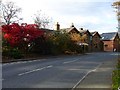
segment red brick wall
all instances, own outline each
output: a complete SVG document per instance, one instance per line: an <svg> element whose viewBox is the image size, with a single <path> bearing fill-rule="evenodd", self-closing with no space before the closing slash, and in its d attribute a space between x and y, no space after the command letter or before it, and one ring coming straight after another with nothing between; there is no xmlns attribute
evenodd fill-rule
<svg viewBox="0 0 120 90"><path fill-rule="evenodd" d="M120 40L118 36L116 36L114 42L114 47L112 48L116 48L117 51L120 51Z"/></svg>
<svg viewBox="0 0 120 90"><path fill-rule="evenodd" d="M113 51L113 46L114 48L113 43L113 41L109 41L111 40L107 41L103 41L104 45L104 51Z"/></svg>
<svg viewBox="0 0 120 90"><path fill-rule="evenodd" d="M92 51L101 51L101 42L100 38L98 34L97 34L93 36L92 41Z"/></svg>
<svg viewBox="0 0 120 90"><path fill-rule="evenodd" d="M119 44L120 40L118 36L116 36L114 40L109 40L103 41L104 43L104 51L114 51L112 50L116 49L116 51L120 51L120 42Z"/></svg>

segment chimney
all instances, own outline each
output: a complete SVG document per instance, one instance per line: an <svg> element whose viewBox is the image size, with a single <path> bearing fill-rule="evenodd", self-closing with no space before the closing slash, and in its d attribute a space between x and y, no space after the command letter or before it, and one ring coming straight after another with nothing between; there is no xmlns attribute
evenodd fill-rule
<svg viewBox="0 0 120 90"><path fill-rule="evenodd" d="M83 30L83 28L80 28L80 30Z"/></svg>
<svg viewBox="0 0 120 90"><path fill-rule="evenodd" d="M71 27L74 27L74 24L72 23Z"/></svg>
<svg viewBox="0 0 120 90"><path fill-rule="evenodd" d="M57 21L56 28L56 30L60 30L60 25Z"/></svg>

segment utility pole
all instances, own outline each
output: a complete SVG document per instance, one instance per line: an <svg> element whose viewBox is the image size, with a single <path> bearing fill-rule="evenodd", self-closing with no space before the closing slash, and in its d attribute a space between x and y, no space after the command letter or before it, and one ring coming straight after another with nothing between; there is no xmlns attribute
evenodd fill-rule
<svg viewBox="0 0 120 90"><path fill-rule="evenodd" d="M120 38L120 0L116 0L115 3L114 1L112 6L116 9L117 18L118 22L118 33Z"/></svg>

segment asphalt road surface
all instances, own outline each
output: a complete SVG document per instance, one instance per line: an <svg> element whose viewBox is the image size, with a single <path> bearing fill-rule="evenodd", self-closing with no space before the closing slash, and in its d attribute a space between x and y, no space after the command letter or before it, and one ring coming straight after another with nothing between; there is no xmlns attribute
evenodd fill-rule
<svg viewBox="0 0 120 90"><path fill-rule="evenodd" d="M8 63L2 65L2 87L5 88L71 88L71 89L77 86L77 84L80 84L83 79L91 72L94 71L99 68L102 64L110 61L117 58L118 57L117 53L108 52L110 53L108 53L102 52L98 53L89 53L86 55L75 55L56 57L47 57L42 59L31 61L22 61L18 62Z"/></svg>

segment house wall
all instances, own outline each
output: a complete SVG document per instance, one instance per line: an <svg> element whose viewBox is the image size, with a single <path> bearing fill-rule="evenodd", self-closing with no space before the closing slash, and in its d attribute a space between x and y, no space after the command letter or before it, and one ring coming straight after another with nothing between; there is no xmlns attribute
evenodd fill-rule
<svg viewBox="0 0 120 90"><path fill-rule="evenodd" d="M92 46L91 37L93 36L91 36L88 34L87 33L86 43L88 43L88 51L91 52Z"/></svg>
<svg viewBox="0 0 120 90"><path fill-rule="evenodd" d="M71 40L75 42L79 42L81 37L79 33L71 33L70 36Z"/></svg>
<svg viewBox="0 0 120 90"><path fill-rule="evenodd" d="M92 46L91 41L91 37L89 33L87 31L82 37L80 41L83 43L87 43L88 45L88 52L91 52L91 48Z"/></svg>
<svg viewBox="0 0 120 90"><path fill-rule="evenodd" d="M104 46L104 51L113 51L114 47L113 42L115 41L109 40L105 40L104 42L103 40Z"/></svg>
<svg viewBox="0 0 120 90"><path fill-rule="evenodd" d="M92 39L92 51L102 51L102 49L101 46L102 48L101 44L102 46L101 40L98 34L95 34Z"/></svg>
<svg viewBox="0 0 120 90"><path fill-rule="evenodd" d="M120 51L120 40L118 36L116 36L113 43L113 48L117 50L115 51Z"/></svg>
<svg viewBox="0 0 120 90"><path fill-rule="evenodd" d="M75 42L79 42L81 37L80 33L79 32L76 28L73 28L69 33L71 40Z"/></svg>
<svg viewBox="0 0 120 90"><path fill-rule="evenodd" d="M103 40L104 44L104 51L115 51L113 50L117 51L120 51L120 40L118 36L117 34L114 40Z"/></svg>

